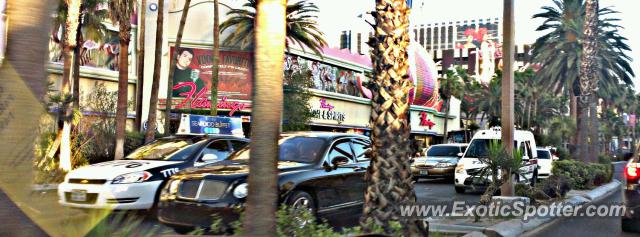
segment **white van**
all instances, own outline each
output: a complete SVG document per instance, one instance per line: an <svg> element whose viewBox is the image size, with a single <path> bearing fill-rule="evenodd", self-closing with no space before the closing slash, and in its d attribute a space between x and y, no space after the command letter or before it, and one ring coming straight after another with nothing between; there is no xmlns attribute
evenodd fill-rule
<svg viewBox="0 0 640 237"><path fill-rule="evenodd" d="M472 184L472 180L481 180L486 183L490 180L490 176L479 177L479 174L486 165L477 158L486 156L491 141L500 141L502 133L499 127L495 127L488 130L481 130L475 133L467 149L458 163L455 170L454 179L455 189L457 193L464 193L467 188L476 189L485 186L476 182ZM522 175L517 178L519 182L527 182L531 179L534 183L537 178L537 160L536 143L533 135L530 131L516 130L514 133L514 147L521 150L523 155L523 161L526 165L520 169Z"/></svg>

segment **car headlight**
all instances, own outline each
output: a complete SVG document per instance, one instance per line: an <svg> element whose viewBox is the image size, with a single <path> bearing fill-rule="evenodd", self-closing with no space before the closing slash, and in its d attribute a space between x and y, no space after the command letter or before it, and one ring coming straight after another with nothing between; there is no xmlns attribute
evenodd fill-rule
<svg viewBox="0 0 640 237"><path fill-rule="evenodd" d="M138 183L143 182L149 179L152 175L152 174L146 171L138 171L140 172L136 172L120 175L114 178L114 179L111 184L121 184Z"/></svg>
<svg viewBox="0 0 640 237"><path fill-rule="evenodd" d="M248 185L247 183L243 183L238 185L234 188L233 195L234 197L239 198L245 198L248 194Z"/></svg>
<svg viewBox="0 0 640 237"><path fill-rule="evenodd" d="M178 190L180 184L180 180L174 180L170 183L169 188L169 193L171 194L175 194L179 191Z"/></svg>
<svg viewBox="0 0 640 237"><path fill-rule="evenodd" d="M455 167L455 172L458 173L464 173L464 164L457 164L456 169Z"/></svg>
<svg viewBox="0 0 640 237"><path fill-rule="evenodd" d="M438 163L434 166L437 168L447 168L453 166L453 164L449 163Z"/></svg>

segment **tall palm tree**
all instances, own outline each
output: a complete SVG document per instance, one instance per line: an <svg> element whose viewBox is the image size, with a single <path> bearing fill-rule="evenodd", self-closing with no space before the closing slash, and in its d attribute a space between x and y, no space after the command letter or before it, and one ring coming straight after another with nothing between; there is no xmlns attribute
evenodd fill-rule
<svg viewBox="0 0 640 237"><path fill-rule="evenodd" d="M452 97L462 98L464 92L463 89L463 82L461 78L458 74L458 71L454 69L448 69L445 73L445 77L439 79L439 91L440 95L444 98L444 105L446 118L444 122L444 138L446 142L448 135L448 125L450 105Z"/></svg>
<svg viewBox="0 0 640 237"><path fill-rule="evenodd" d="M151 90L148 115L147 122L147 128L145 136L145 143L149 143L155 139L155 135L157 124L157 109L158 99L159 85L161 70L161 62L163 43L163 33L164 11L164 1L158 1L158 11L156 29L154 59L154 67ZM168 108L169 103L167 102L165 107Z"/></svg>
<svg viewBox="0 0 640 237"><path fill-rule="evenodd" d="M71 123L70 119L72 115L72 109L69 105L71 98L71 85L70 80L72 69L73 56L72 52L77 45L78 26L80 18L80 10L81 0L66 0L67 10L67 14L65 24L63 51L63 57L64 61L62 82L61 91L61 96L63 99L63 105L61 109L64 110L64 115L60 116L63 118L63 126L60 132L60 168L64 170L69 170L72 168L71 159Z"/></svg>
<svg viewBox="0 0 640 237"><path fill-rule="evenodd" d="M540 31L551 31L545 35L537 39L533 47L534 61L544 65L538 73L546 88L553 89L559 94L562 90L571 92L571 114L576 119L581 119L576 114L583 109L576 105L576 96L580 95L579 79L580 63L580 56L583 50L582 42L584 38L584 22L586 7L583 0L554 0L554 6L547 6L542 8L544 11L532 17L545 19L544 23L536 29ZM630 50L625 38L619 34L621 26L614 24L620 20L609 16L618 12L608 8L603 8L596 11L600 19L597 23L598 28L596 36L598 51L597 61L600 67L593 72L598 79L597 85L602 90L613 90L620 82L631 86L634 73L630 66L630 58L627 54ZM582 129L578 129L578 138Z"/></svg>
<svg viewBox="0 0 640 237"><path fill-rule="evenodd" d="M586 118L589 116L595 120L596 104L595 92L597 89L599 78L595 76L598 64L596 57L598 56L598 43L597 39L598 29L598 0L586 0L583 40L582 43L583 48L581 56L579 76L580 74L580 78L579 82L581 95L580 102L583 108L590 107L591 113L587 114L585 108L581 114L582 119L578 126L585 131L589 129ZM579 152L581 159L586 162L597 162L597 154L591 154L587 148L587 141L586 136L582 132L579 146L581 149ZM596 146L596 141L593 139L598 137L590 134L590 146ZM590 125L595 126L595 124Z"/></svg>
<svg viewBox="0 0 640 237"><path fill-rule="evenodd" d="M138 35L139 43L137 63L136 70L137 68L137 74L136 97L136 115L134 125L134 131L140 131L142 119L142 102L144 87L144 71L145 49L145 37L147 0L141 0L139 10L139 17ZM158 4L162 4L160 1Z"/></svg>
<svg viewBox="0 0 640 237"><path fill-rule="evenodd" d="M212 53L213 58L212 69L212 78L210 92L211 92L210 99L210 115L215 116L217 115L217 99L218 89L219 63L220 40L219 39L220 28L219 17L219 0L214 0L214 15L213 38L213 49Z"/></svg>
<svg viewBox="0 0 640 237"><path fill-rule="evenodd" d="M401 216L400 207L404 205L412 205L415 201L415 196L409 164L410 147L408 143L409 139L410 127L408 119L409 115L409 92L413 86L407 75L409 65L407 48L411 39L408 32L409 22L409 9L405 0L376 0L376 10L372 14L375 19L375 33L368 43L372 46L371 57L373 70L371 122L372 128L372 160L366 175L368 187L365 193L365 204L361 224L368 230L368 224L374 223L382 226L385 232L390 233L391 229L390 221L398 221L405 229L405 235L414 236L425 234L417 222Z"/></svg>
<svg viewBox="0 0 640 237"><path fill-rule="evenodd" d="M323 33L318 29L316 19L315 13L319 12L318 7L312 3L305 0L286 5L286 47L289 48L289 43L295 43L304 48L305 47L310 49L314 52L319 55L326 42L323 38ZM257 0L249 0L243 5L244 9L233 9L228 12L229 18L220 25L221 33L235 26L235 30L226 38L223 44L244 49L252 46L253 41L255 12Z"/></svg>
<svg viewBox="0 0 640 237"><path fill-rule="evenodd" d="M118 77L118 93L116 117L116 128L115 155L115 160L124 158L124 147L126 127L128 94L128 50L131 39L131 18L134 7L134 1L128 0L112 0L109 4L110 16L113 22L119 24L119 35L120 51L118 63L119 74Z"/></svg>
<svg viewBox="0 0 640 237"><path fill-rule="evenodd" d="M259 118L251 123L251 135L252 143L248 182L249 191L243 228L245 236L276 236L276 204L278 200L277 189L277 179L278 141L283 102L283 74L281 70L273 70L283 68L284 62L285 38L285 18L286 0L260 0L256 7L255 49L254 54L255 62L253 100L254 108L251 116Z"/></svg>
<svg viewBox="0 0 640 237"><path fill-rule="evenodd" d="M183 8L180 22L177 34L176 41L174 49L174 55L170 61L170 68L168 80L166 103L164 115L165 115L164 128L164 134L169 136L170 132L170 116L173 103L172 104L173 80L174 73L176 66L177 53L181 46L184 28L190 7L191 0L185 0Z"/></svg>

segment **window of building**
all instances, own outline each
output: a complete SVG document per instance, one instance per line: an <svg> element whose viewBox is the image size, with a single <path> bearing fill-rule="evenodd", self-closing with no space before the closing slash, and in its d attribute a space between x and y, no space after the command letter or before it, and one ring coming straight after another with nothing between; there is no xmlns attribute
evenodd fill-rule
<svg viewBox="0 0 640 237"><path fill-rule="evenodd" d="M443 46L443 48L447 46L443 44L447 43L446 42L446 36L447 38L446 32L447 34L446 29L445 25L444 27L443 25L440 29L440 36L441 36L440 40L440 44L444 45Z"/></svg>
<svg viewBox="0 0 640 237"><path fill-rule="evenodd" d="M357 50L358 54L363 54L362 51L362 35L361 33L357 33Z"/></svg>
<svg viewBox="0 0 640 237"><path fill-rule="evenodd" d="M340 42L340 47L341 49L345 49L345 48L350 50L351 48L350 35L350 31L343 31L341 35Z"/></svg>
<svg viewBox="0 0 640 237"><path fill-rule="evenodd" d="M436 27L432 29L435 31L433 32L434 38L433 36L433 41L432 43L434 47L432 47L436 50L438 49L439 43L438 45L439 39L438 28Z"/></svg>
<svg viewBox="0 0 640 237"><path fill-rule="evenodd" d="M428 48L430 48L432 43L432 39L431 38L432 34L432 30L431 28L427 28L426 43L425 47Z"/></svg>
<svg viewBox="0 0 640 237"><path fill-rule="evenodd" d="M454 36L453 34L454 30L453 26L448 26L447 39L448 37L448 44L447 48L453 48L455 47Z"/></svg>
<svg viewBox="0 0 640 237"><path fill-rule="evenodd" d="M420 32L419 37L419 41L420 45L424 46L425 45L424 34L424 28L422 28L418 31Z"/></svg>

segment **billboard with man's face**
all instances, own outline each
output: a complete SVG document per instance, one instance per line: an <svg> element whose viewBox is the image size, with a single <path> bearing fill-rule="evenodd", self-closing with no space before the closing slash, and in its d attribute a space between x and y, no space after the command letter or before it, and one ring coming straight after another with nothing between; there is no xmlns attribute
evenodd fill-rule
<svg viewBox="0 0 640 237"><path fill-rule="evenodd" d="M177 57L172 86L173 90L172 96L178 98L183 98L195 100L201 98L210 98L210 91L212 80L212 69L213 63L212 50L206 49L191 48L183 47L175 53L175 47L171 47L171 57ZM219 69L218 78L218 98L225 98L231 100L251 100L252 86L252 55L250 52L228 51L220 51Z"/></svg>

